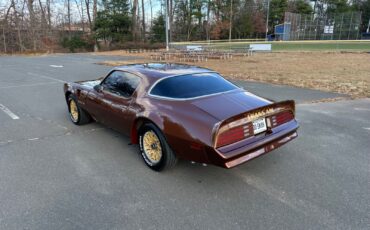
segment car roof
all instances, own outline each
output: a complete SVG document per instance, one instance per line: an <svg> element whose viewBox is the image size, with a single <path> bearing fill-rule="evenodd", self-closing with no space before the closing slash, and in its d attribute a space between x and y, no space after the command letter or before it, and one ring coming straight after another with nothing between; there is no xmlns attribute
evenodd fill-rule
<svg viewBox="0 0 370 230"><path fill-rule="evenodd" d="M118 70L127 71L133 73L137 73L145 76L149 78L163 78L163 77L180 75L200 73L215 72L209 69L191 65L174 63L144 63L142 64L133 64L115 67L114 70Z"/></svg>

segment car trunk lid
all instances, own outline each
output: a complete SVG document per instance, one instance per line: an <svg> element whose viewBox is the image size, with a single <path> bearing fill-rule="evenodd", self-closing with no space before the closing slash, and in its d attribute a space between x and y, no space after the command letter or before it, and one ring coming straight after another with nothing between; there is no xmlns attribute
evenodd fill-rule
<svg viewBox="0 0 370 230"><path fill-rule="evenodd" d="M245 91L238 91L236 92L232 92L214 96L198 99L192 102L193 105L207 113L220 121L254 109L271 104L272 102L267 100Z"/></svg>

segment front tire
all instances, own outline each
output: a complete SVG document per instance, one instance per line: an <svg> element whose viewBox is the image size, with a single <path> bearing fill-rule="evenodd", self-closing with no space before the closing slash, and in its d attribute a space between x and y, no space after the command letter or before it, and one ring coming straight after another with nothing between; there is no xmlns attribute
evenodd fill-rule
<svg viewBox="0 0 370 230"><path fill-rule="evenodd" d="M139 146L141 155L146 165L153 170L157 171L161 171L165 169L172 168L177 162L177 157L171 149L162 133L154 124L150 123L146 123L140 128L139 133Z"/></svg>
<svg viewBox="0 0 370 230"><path fill-rule="evenodd" d="M73 123L77 125L81 125L89 123L91 120L91 118L88 113L83 110L78 104L76 99L72 96L69 96L67 101L68 105L69 112L70 118Z"/></svg>

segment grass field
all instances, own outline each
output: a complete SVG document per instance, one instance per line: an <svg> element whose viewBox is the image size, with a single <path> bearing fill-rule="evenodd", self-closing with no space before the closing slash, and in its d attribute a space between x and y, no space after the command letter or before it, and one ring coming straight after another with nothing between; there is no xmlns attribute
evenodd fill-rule
<svg viewBox="0 0 370 230"><path fill-rule="evenodd" d="M244 48L251 44L272 44L272 52L289 51L347 51L366 52L370 52L370 40L329 40L307 41L275 41L271 42L259 41L241 41L237 40L232 42L224 41L211 41L209 44L205 41L189 42L185 42L171 43L175 46L196 45L201 45L213 49L220 49L222 50L240 48Z"/></svg>
<svg viewBox="0 0 370 230"><path fill-rule="evenodd" d="M342 93L350 95L355 98L360 97L370 97L370 53L357 52L275 52L273 53L258 53L249 57L235 57L230 60L222 60L210 59L206 62L188 63L187 64L197 65L216 70L228 78L233 79L247 80L277 84L283 84L306 88ZM143 53L129 54L124 51L112 51L99 53L103 55L109 55L136 56L138 59L127 61L110 61L102 63L103 64L114 66L135 63L154 62L149 57L150 53ZM166 61L169 62L179 62L178 58Z"/></svg>

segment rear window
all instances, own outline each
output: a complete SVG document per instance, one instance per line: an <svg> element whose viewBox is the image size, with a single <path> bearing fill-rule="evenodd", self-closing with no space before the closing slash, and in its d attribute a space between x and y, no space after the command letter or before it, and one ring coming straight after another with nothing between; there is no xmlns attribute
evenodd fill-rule
<svg viewBox="0 0 370 230"><path fill-rule="evenodd" d="M162 80L154 86L150 93L152 95L165 97L179 99L184 99L202 96L218 93L220 93L232 90L237 89L237 87L231 83L227 81L217 73L202 73L200 74L183 75L172 77Z"/></svg>

